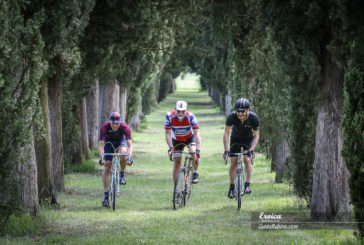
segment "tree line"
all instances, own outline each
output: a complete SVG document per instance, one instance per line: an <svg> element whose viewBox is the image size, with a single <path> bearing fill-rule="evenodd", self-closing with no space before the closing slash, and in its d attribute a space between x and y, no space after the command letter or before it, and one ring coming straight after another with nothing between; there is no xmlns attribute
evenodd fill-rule
<svg viewBox="0 0 364 245"><path fill-rule="evenodd" d="M106 120L107 114L114 109L121 112L126 122L137 128L139 118L152 110L154 106L173 90L173 79L187 69L200 74L202 86L226 114L231 111L237 98L246 96L261 119L261 151L272 159L272 170L276 172L276 182L289 181L298 196L307 200L313 218L324 220L351 219L350 202L354 207L356 221L364 221L363 190L363 114L364 82L362 57L364 18L361 13L364 7L360 1L335 0L285 1L248 0L240 1L197 0L179 1L164 0L132 1L128 0L46 1L0 1L0 8L0 99L1 107L0 184L1 216L5 219L18 208L36 215L39 211L39 205L44 202L57 204L57 191L63 191L64 164L82 163L82 157L96 147L99 120ZM359 227L361 239L364 235L364 226Z"/></svg>

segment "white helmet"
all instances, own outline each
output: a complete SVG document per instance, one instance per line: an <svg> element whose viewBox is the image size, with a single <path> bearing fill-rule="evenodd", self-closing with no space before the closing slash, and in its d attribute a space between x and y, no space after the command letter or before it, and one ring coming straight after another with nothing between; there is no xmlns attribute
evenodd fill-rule
<svg viewBox="0 0 364 245"><path fill-rule="evenodd" d="M176 104L176 110L187 110L187 103L184 101L177 101Z"/></svg>

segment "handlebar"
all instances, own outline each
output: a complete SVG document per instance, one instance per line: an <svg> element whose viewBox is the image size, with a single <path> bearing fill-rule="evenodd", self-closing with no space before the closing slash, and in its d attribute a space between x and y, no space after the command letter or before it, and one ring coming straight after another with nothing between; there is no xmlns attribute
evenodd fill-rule
<svg viewBox="0 0 364 245"><path fill-rule="evenodd" d="M254 155L254 152L253 151L249 151L246 153L229 153L227 156L226 154L225 161L224 161L226 166L228 157L235 156L240 156L245 155L249 157L251 161L252 166L253 164L253 159L252 155Z"/></svg>
<svg viewBox="0 0 364 245"><path fill-rule="evenodd" d="M103 157L99 160L99 164L101 165L104 159L104 156L128 156L127 162L128 162L130 166L133 164L133 161L130 157L129 159L129 154L123 153L104 153Z"/></svg>

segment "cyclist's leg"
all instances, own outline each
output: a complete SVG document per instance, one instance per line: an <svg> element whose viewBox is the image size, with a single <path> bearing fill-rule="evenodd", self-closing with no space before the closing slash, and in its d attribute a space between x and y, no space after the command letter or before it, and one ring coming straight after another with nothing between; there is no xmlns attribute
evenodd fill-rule
<svg viewBox="0 0 364 245"><path fill-rule="evenodd" d="M173 170L172 168L173 183L175 183L177 176L181 166L182 155L180 154L177 157L175 153L179 154L183 150L184 146L183 142L180 142L176 141L173 139L172 141L174 149L175 149L173 159Z"/></svg>
<svg viewBox="0 0 364 245"><path fill-rule="evenodd" d="M120 143L119 152L119 153L126 154L127 154L127 147L126 140L125 136L124 136ZM122 172L124 172L126 168L127 162L127 156L121 156L120 159L120 168Z"/></svg>
<svg viewBox="0 0 364 245"><path fill-rule="evenodd" d="M234 184L235 180L235 175L238 162L237 159L239 158L235 156L231 156L230 158L231 160L231 164L229 170L230 184ZM232 139L231 138L230 145L230 153L240 153L240 148L239 143Z"/></svg>
<svg viewBox="0 0 364 245"><path fill-rule="evenodd" d="M109 206L109 195L110 195L109 191L110 177L112 162L112 156L105 156L104 168L103 171L102 175L102 179L104 190L104 199L102 202L102 206L107 207ZM104 146L104 153L113 153L114 151L111 144L110 143L106 143Z"/></svg>
<svg viewBox="0 0 364 245"><path fill-rule="evenodd" d="M127 183L127 179L125 177L125 171L127 163L127 156L121 156L120 159L120 182L118 182L122 185L125 185ZM126 140L125 135L119 144L120 145L119 149L119 153L126 154L127 152L127 147L126 149L127 143L126 145Z"/></svg>
<svg viewBox="0 0 364 245"><path fill-rule="evenodd" d="M250 184L252 172L252 166L250 157L244 155L243 162L244 160L244 171L246 178L246 182ZM247 153L250 148L252 143L252 138L250 141L250 139L243 142L242 141L242 145L244 149L244 153Z"/></svg>
<svg viewBox="0 0 364 245"><path fill-rule="evenodd" d="M229 170L230 184L234 184L236 171L237 166L238 162L237 160L238 158L236 157L231 157L231 164Z"/></svg>
<svg viewBox="0 0 364 245"><path fill-rule="evenodd" d="M103 170L102 179L104 188L104 192L108 192L109 191L110 177L112 162L112 156L105 156L104 168ZM104 153L114 153L114 150L112 144L109 142L105 142L104 149Z"/></svg>

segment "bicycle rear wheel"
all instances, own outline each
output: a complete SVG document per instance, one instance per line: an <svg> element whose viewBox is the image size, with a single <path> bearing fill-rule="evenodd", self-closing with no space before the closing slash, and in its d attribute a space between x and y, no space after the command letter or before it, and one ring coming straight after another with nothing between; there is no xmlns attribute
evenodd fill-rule
<svg viewBox="0 0 364 245"><path fill-rule="evenodd" d="M236 191L238 204L238 210L240 210L242 203L242 180L241 171L238 171L237 174L237 185L235 185L237 189Z"/></svg>
<svg viewBox="0 0 364 245"><path fill-rule="evenodd" d="M174 187L173 202L173 206L175 210L176 210L182 207L184 200L183 186L184 180L184 169L180 169L177 176Z"/></svg>
<svg viewBox="0 0 364 245"><path fill-rule="evenodd" d="M112 191L111 195L112 201L112 207L113 211L115 211L116 205L116 190L117 192L116 186L117 180L115 174L113 174L112 179Z"/></svg>

